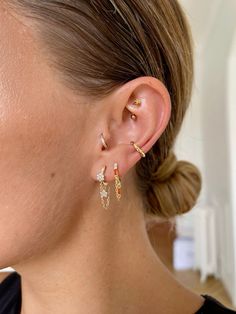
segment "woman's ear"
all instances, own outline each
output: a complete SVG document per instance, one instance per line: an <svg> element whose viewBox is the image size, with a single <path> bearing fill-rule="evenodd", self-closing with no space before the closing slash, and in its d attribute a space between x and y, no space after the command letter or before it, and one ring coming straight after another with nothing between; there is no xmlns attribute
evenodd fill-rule
<svg viewBox="0 0 236 314"><path fill-rule="evenodd" d="M127 83L117 89L104 99L104 109L102 117L104 117L99 126L103 133L108 147L104 150L101 145L93 164L91 176L96 180L96 174L100 171L102 167L106 165L106 181L112 181L114 178L113 167L114 163L118 163L119 173L121 177L132 167L137 163L141 156L130 142L132 141L138 145L145 153L149 151L164 131L169 121L171 113L171 101L168 91L163 83L159 80L153 77L146 76L138 78ZM136 99L140 100L140 103L134 104ZM132 113L136 118L132 119Z"/></svg>

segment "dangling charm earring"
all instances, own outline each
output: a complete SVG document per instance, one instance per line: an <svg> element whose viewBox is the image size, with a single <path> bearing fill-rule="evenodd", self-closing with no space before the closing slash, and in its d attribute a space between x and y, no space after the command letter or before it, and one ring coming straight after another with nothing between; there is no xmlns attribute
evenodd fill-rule
<svg viewBox="0 0 236 314"><path fill-rule="evenodd" d="M97 179L100 183L100 194L102 206L106 209L108 209L109 205L110 198L109 194L110 192L110 188L107 182L105 182L105 177L104 173L106 168L106 166L104 166L101 171L97 174Z"/></svg>
<svg viewBox="0 0 236 314"><path fill-rule="evenodd" d="M116 162L114 165L114 172L115 184L115 188L116 196L118 200L119 201L121 197L121 181L119 176L118 165Z"/></svg>

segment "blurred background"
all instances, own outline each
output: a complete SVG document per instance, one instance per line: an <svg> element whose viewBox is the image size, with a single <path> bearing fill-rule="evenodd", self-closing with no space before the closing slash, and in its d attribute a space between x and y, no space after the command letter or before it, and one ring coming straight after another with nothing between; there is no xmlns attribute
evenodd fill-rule
<svg viewBox="0 0 236 314"><path fill-rule="evenodd" d="M153 227L149 232L152 243L161 259L178 278L182 282L199 293L206 293L216 297L226 305L236 309L236 139L236 24L236 0L179 0L183 6L188 18L193 32L195 55L195 77L192 100L175 147L175 151L178 159L188 160L198 166L202 174L203 180L202 190L197 203L191 212L176 219L176 228L171 228L169 222ZM0 271L12 271L11 267Z"/></svg>
<svg viewBox="0 0 236 314"><path fill-rule="evenodd" d="M160 256L181 281L198 292L211 294L232 308L236 308L236 0L230 0L180 0L188 17L193 33L195 53L195 78L192 101L177 141L175 147L175 151L178 159L186 159L196 164L202 173L203 183L201 194L196 205L190 213L176 219L176 229L172 233L168 224L157 227L151 231L152 242Z"/></svg>

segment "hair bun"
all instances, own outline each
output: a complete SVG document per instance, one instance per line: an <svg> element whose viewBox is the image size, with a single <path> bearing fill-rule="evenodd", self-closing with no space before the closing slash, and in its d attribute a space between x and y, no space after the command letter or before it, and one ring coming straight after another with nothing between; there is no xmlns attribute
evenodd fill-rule
<svg viewBox="0 0 236 314"><path fill-rule="evenodd" d="M164 160L162 164L158 167L156 171L152 173L151 174L150 180L155 183L156 182L163 182L167 180L173 175L176 170L178 163L176 156L172 150L170 150L168 155L167 156Z"/></svg>
<svg viewBox="0 0 236 314"><path fill-rule="evenodd" d="M182 160L178 161L173 151L171 149L168 155L157 169L155 171L153 165L156 163L157 159L152 161L152 167L150 162L145 163L145 172L143 168L141 173L146 175L141 187L141 189L144 195L145 210L149 213L168 218L188 212L195 204L201 190L201 185L202 181L201 174L197 167L190 162Z"/></svg>

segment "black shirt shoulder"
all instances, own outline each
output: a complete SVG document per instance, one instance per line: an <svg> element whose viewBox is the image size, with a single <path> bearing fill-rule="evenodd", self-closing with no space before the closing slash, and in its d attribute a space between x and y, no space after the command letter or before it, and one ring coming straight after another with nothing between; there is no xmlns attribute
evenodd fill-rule
<svg viewBox="0 0 236 314"><path fill-rule="evenodd" d="M226 307L216 299L209 295L202 295L205 299L205 301L201 308L194 314L225 314L236 314L236 311L233 310Z"/></svg>
<svg viewBox="0 0 236 314"><path fill-rule="evenodd" d="M19 274L15 271L14 271L5 278L0 284L0 314L18 314L20 313L21 305L21 278Z"/></svg>

